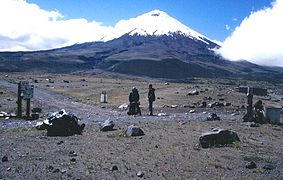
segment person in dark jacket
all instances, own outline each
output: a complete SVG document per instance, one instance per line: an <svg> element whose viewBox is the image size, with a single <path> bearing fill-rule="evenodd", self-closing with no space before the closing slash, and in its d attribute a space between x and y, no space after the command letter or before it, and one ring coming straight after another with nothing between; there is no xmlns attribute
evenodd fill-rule
<svg viewBox="0 0 283 180"><path fill-rule="evenodd" d="M150 114L148 114L152 116L153 114L153 103L155 100L155 90L152 86L152 84L149 84L148 95L149 109Z"/></svg>
<svg viewBox="0 0 283 180"><path fill-rule="evenodd" d="M138 88L137 90L134 86L132 89L132 91L129 96L129 100L130 104L128 115L134 115L138 114L141 115L141 111L139 106L140 104L139 99L139 95Z"/></svg>

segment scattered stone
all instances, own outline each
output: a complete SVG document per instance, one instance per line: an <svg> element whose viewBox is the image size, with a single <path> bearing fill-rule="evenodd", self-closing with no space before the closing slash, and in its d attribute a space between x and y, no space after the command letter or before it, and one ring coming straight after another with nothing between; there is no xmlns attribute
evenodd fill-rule
<svg viewBox="0 0 283 180"><path fill-rule="evenodd" d="M70 83L70 81L68 80L63 80L63 83Z"/></svg>
<svg viewBox="0 0 283 180"><path fill-rule="evenodd" d="M100 131L113 131L113 129L115 125L115 124L111 119L110 121L109 119L104 122L105 123L100 124Z"/></svg>
<svg viewBox="0 0 283 180"><path fill-rule="evenodd" d="M33 81L34 83L38 83L40 82L36 79L34 79Z"/></svg>
<svg viewBox="0 0 283 180"><path fill-rule="evenodd" d="M276 165L274 164L266 164L263 168L263 169L268 170L272 170L276 169Z"/></svg>
<svg viewBox="0 0 283 180"><path fill-rule="evenodd" d="M189 113L195 113L195 110L190 110Z"/></svg>
<svg viewBox="0 0 283 180"><path fill-rule="evenodd" d="M217 107L224 107L224 104L223 103L216 102L208 104L208 107L212 108Z"/></svg>
<svg viewBox="0 0 283 180"><path fill-rule="evenodd" d="M128 127L126 131L127 136L141 136L145 135L142 129L134 125L132 125Z"/></svg>
<svg viewBox="0 0 283 180"><path fill-rule="evenodd" d="M57 145L63 144L65 142L61 141L56 143L58 144Z"/></svg>
<svg viewBox="0 0 283 180"><path fill-rule="evenodd" d="M229 102L226 102L225 101L224 106L230 106L233 105Z"/></svg>
<svg viewBox="0 0 283 180"><path fill-rule="evenodd" d="M2 158L2 162L8 162L8 157L7 156L3 156Z"/></svg>
<svg viewBox="0 0 283 180"><path fill-rule="evenodd" d="M199 91L195 90L193 90L191 91L186 95L192 96L195 95L199 95Z"/></svg>
<svg viewBox="0 0 283 180"><path fill-rule="evenodd" d="M138 171L138 173L136 175L141 178L145 175L144 174L142 171Z"/></svg>
<svg viewBox="0 0 283 180"><path fill-rule="evenodd" d="M169 107L173 108L177 108L179 106L177 105L172 105Z"/></svg>
<svg viewBox="0 0 283 180"><path fill-rule="evenodd" d="M207 117L207 121L220 121L220 117L218 117L216 113L212 113Z"/></svg>
<svg viewBox="0 0 283 180"><path fill-rule="evenodd" d="M202 108L206 108L207 106L207 102L204 101L204 103L203 101L199 107Z"/></svg>
<svg viewBox="0 0 283 180"><path fill-rule="evenodd" d="M11 98L8 98L7 101L15 101Z"/></svg>
<svg viewBox="0 0 283 180"><path fill-rule="evenodd" d="M119 168L115 165L114 165L109 169L112 171L117 171L118 169Z"/></svg>
<svg viewBox="0 0 283 180"><path fill-rule="evenodd" d="M70 157L76 157L77 155L78 154L74 151L70 151L69 154Z"/></svg>
<svg viewBox="0 0 283 180"><path fill-rule="evenodd" d="M204 133L199 139L200 144L202 147L203 148L208 148L214 146L218 147L221 146L234 143L235 142L240 140L236 132L230 131L232 130L227 130L215 128L212 131Z"/></svg>
<svg viewBox="0 0 283 180"><path fill-rule="evenodd" d="M257 168L257 166L255 162L251 161L252 162L248 162L246 165L246 168L249 169L253 169Z"/></svg>
<svg viewBox="0 0 283 180"><path fill-rule="evenodd" d="M72 162L76 162L76 158L71 158L70 161Z"/></svg>
<svg viewBox="0 0 283 180"><path fill-rule="evenodd" d="M5 93L1 91L0 92L1 95Z"/></svg>
<svg viewBox="0 0 283 180"><path fill-rule="evenodd" d="M7 171L11 171L11 167L9 167L8 166Z"/></svg>
<svg viewBox="0 0 283 180"><path fill-rule="evenodd" d="M61 171L57 168L52 171L53 173L57 173Z"/></svg>
<svg viewBox="0 0 283 180"><path fill-rule="evenodd" d="M63 174L67 172L67 169L62 169L59 171Z"/></svg>
<svg viewBox="0 0 283 180"><path fill-rule="evenodd" d="M167 82L163 84L167 85L171 85Z"/></svg>
<svg viewBox="0 0 283 180"><path fill-rule="evenodd" d="M212 97L208 96L209 97L204 97L203 100L207 100L211 101L212 99Z"/></svg>
<svg viewBox="0 0 283 180"><path fill-rule="evenodd" d="M168 116L168 114L166 113L158 113L157 116L160 117L164 116Z"/></svg>
<svg viewBox="0 0 283 180"><path fill-rule="evenodd" d="M126 103L123 104L118 107L118 108L122 110L126 110L127 109L129 105Z"/></svg>
<svg viewBox="0 0 283 180"><path fill-rule="evenodd" d="M219 101L224 101L226 99L223 98L219 98Z"/></svg>

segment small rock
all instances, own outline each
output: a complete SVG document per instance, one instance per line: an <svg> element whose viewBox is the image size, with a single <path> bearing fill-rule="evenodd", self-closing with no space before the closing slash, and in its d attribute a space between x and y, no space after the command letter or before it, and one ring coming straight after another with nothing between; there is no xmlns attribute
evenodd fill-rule
<svg viewBox="0 0 283 180"><path fill-rule="evenodd" d="M8 162L8 157L7 156L3 156L2 158L2 162Z"/></svg>
<svg viewBox="0 0 283 180"><path fill-rule="evenodd" d="M140 128L134 125L132 125L128 127L126 131L127 136L143 136L144 134L143 130Z"/></svg>
<svg viewBox="0 0 283 180"><path fill-rule="evenodd" d="M177 108L179 106L177 105L171 105L171 108Z"/></svg>
<svg viewBox="0 0 283 180"><path fill-rule="evenodd" d="M268 170L272 170L276 169L276 165L272 164L266 164L263 168L263 169Z"/></svg>
<svg viewBox="0 0 283 180"><path fill-rule="evenodd" d="M115 123L111 120L106 120L104 123L100 124L100 131L112 131L115 125Z"/></svg>
<svg viewBox="0 0 283 180"><path fill-rule="evenodd" d="M76 158L71 158L70 161L72 162L76 162Z"/></svg>
<svg viewBox="0 0 283 180"><path fill-rule="evenodd" d="M70 151L69 154L70 157L76 157L77 155L77 153L73 151Z"/></svg>
<svg viewBox="0 0 283 180"><path fill-rule="evenodd" d="M63 141L59 141L61 142L57 142L57 145L59 145L63 143Z"/></svg>
<svg viewBox="0 0 283 180"><path fill-rule="evenodd" d="M191 91L186 95L192 96L195 95L199 95L199 91L195 90L193 90Z"/></svg>
<svg viewBox="0 0 283 180"><path fill-rule="evenodd" d="M141 178L142 176L143 178L144 174L142 171L138 171L138 173L136 175Z"/></svg>
<svg viewBox="0 0 283 180"><path fill-rule="evenodd" d="M11 168L9 167L8 166L7 171L11 171Z"/></svg>
<svg viewBox="0 0 283 180"><path fill-rule="evenodd" d="M61 171L57 168L52 171L53 173L57 173Z"/></svg>
<svg viewBox="0 0 283 180"><path fill-rule="evenodd" d="M207 121L220 121L220 117L218 117L216 113L214 113L210 114L207 118Z"/></svg>
<svg viewBox="0 0 283 180"><path fill-rule="evenodd" d="M225 101L224 106L230 106L233 105L229 102L226 102Z"/></svg>
<svg viewBox="0 0 283 180"><path fill-rule="evenodd" d="M130 106L126 103L123 104L118 107L118 108L122 110L125 110Z"/></svg>
<svg viewBox="0 0 283 180"><path fill-rule="evenodd" d="M59 171L62 173L63 174L67 172L67 169L63 169Z"/></svg>
<svg viewBox="0 0 283 180"><path fill-rule="evenodd" d="M158 113L157 116L160 117L164 116L168 116L168 114L164 113Z"/></svg>
<svg viewBox="0 0 283 180"><path fill-rule="evenodd" d="M195 113L195 110L190 110L189 113Z"/></svg>
<svg viewBox="0 0 283 180"><path fill-rule="evenodd" d="M203 101L199 107L202 108L206 108L207 106L207 102Z"/></svg>
<svg viewBox="0 0 283 180"><path fill-rule="evenodd" d="M257 166L255 162L251 161L252 162L248 162L246 165L246 168L249 169L253 169L257 168Z"/></svg>
<svg viewBox="0 0 283 180"><path fill-rule="evenodd" d="M114 165L109 169L112 171L117 171L118 169L119 168L115 165Z"/></svg>

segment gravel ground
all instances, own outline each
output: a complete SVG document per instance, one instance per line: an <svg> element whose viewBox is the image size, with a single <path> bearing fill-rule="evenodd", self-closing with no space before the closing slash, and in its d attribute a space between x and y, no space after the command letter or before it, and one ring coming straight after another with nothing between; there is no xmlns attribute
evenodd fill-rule
<svg viewBox="0 0 283 180"><path fill-rule="evenodd" d="M155 105L155 114L165 113L165 116L146 116L146 106L142 106L143 116L126 116L126 110L119 110L118 105L124 102L127 97L128 90L123 87L140 86L141 95L145 95L148 82L122 81L100 78L96 79L64 75L46 75L42 76L26 75L26 77L41 80L36 86L32 103L32 107L40 107L44 110L39 121L29 121L21 119L8 119L0 118L0 156L2 160L0 164L0 179L171 179L283 179L283 125L277 125L266 124L251 128L249 123L242 123L242 117L245 111L241 106L245 101L245 97L232 90L234 86L218 86L210 83L194 85L174 84L166 85L162 82L156 82L157 94L160 98ZM48 112L58 111L63 108L74 113L87 125L82 135L78 135L66 137L48 137L45 131L38 131L33 127L37 122L45 119ZM217 127L232 130L238 133L240 141L228 146L204 149L199 146L199 138L202 133ZM13 82L23 79L19 74L11 74L9 78L0 80L0 100L1 110L10 113L15 112L16 92L16 86ZM193 108L185 107L181 105L201 102L206 96L211 96L215 100L222 98L232 103L232 106L219 108ZM106 104L93 103L96 99L90 99L92 93L101 91L100 86L107 89L110 94L119 94L114 98L110 99L110 103ZM270 96L261 98L267 103L282 105L282 88L274 85ZM125 137L124 132L130 124L134 124L144 129L145 135L138 137ZM115 131L100 132L98 123L108 119L112 120L116 123ZM190 89L195 88L204 89L209 86L208 91L204 91L199 96L187 97L185 93ZM212 112L216 113L222 120L209 122L205 118ZM45 82L46 77L51 77L55 79L55 83L50 85ZM258 166L253 169L249 169L245 166L252 161ZM63 84L61 79L68 79L71 83ZM79 90L83 83L84 93ZM89 85L84 81L79 80L85 78ZM142 104L146 104L146 100L142 100ZM176 108L169 107L176 104ZM188 113L193 109L195 113ZM137 173L143 176L138 178ZM262 97L254 97L258 99Z"/></svg>

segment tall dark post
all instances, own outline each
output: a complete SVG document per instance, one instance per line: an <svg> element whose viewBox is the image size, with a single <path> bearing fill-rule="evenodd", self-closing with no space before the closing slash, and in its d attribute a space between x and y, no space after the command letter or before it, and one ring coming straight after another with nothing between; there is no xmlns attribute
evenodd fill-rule
<svg viewBox="0 0 283 180"><path fill-rule="evenodd" d="M21 118L22 116L22 100L23 98L21 88L21 82L19 82L18 85L18 92L17 107L17 117Z"/></svg>
<svg viewBox="0 0 283 180"><path fill-rule="evenodd" d="M28 119L30 116L30 99L27 99L26 102L26 115Z"/></svg>
<svg viewBox="0 0 283 180"><path fill-rule="evenodd" d="M247 101L248 105L247 108L247 112L248 120L251 121L252 121L253 111L252 113L253 105L253 89L249 87L248 88L247 97Z"/></svg>

